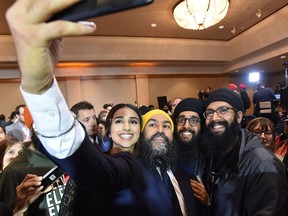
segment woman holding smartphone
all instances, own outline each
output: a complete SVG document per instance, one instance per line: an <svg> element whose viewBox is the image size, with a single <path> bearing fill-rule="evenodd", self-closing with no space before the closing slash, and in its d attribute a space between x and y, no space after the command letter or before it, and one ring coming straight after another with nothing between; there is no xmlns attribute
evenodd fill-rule
<svg viewBox="0 0 288 216"><path fill-rule="evenodd" d="M17 54L17 58L21 75L21 85L20 90L33 118L38 141L34 136L33 140L34 144L39 144L39 149L67 173L79 187L90 195L79 199L81 208L80 215L135 215L139 216L168 215L175 215L170 210L173 201L168 197L169 193L164 188L163 180L160 185L160 175L152 173L150 169L146 167L134 156L130 153L139 138L141 125L141 115L136 112L128 112L128 108L122 108L116 113L110 114L111 127L107 127L109 136L113 141L113 147L112 156L104 155L90 140L83 126L74 117L67 105L65 99L58 86L57 81L54 75L55 67L60 57L62 42L61 38L65 36L82 35L93 32L96 28L95 23L87 22L48 21L54 14L81 0L17 0L6 12L7 21L11 31ZM151 144L153 145L154 141L162 147L172 141L173 123L169 117L158 115L159 129L152 122L147 128L149 133L147 139L156 133ZM183 185L190 191L183 191L180 202L184 212L189 207L191 214L184 215L198 215L191 212L195 209L189 199L194 197L189 181L182 178ZM169 139L159 138L159 130L164 130L169 135Z"/></svg>
<svg viewBox="0 0 288 216"><path fill-rule="evenodd" d="M75 172L75 176L70 176L73 180L68 182L66 186L61 205L59 215L84 215L94 213L101 215L157 215L157 211L154 212L155 206L147 196L146 174L142 166L133 154L135 146L139 139L142 126L142 118L140 113L134 105L121 103L114 106L107 116L106 125L106 135L110 140L112 147L109 153L110 156L104 154L93 145L89 145L86 138L80 147L67 161L76 159L79 163L74 163L69 169ZM87 166L87 159L91 165ZM64 166L60 159L59 163ZM81 175L79 170L83 171Z"/></svg>

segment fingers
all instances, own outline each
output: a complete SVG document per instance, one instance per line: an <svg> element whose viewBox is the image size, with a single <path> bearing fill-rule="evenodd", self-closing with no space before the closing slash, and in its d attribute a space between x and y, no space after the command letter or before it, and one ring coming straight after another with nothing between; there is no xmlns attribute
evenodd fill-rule
<svg viewBox="0 0 288 216"><path fill-rule="evenodd" d="M209 196L202 182L199 182L191 179L190 182L190 184L194 193L194 195L199 202L205 205L208 205L209 203Z"/></svg>
<svg viewBox="0 0 288 216"><path fill-rule="evenodd" d="M47 23L46 22L52 15L77 2L81 0L33 0L19 0L14 3L14 5L7 10L6 15L7 20L10 28L13 35L21 35L22 40L29 44L32 42L37 44L37 38L41 39L40 43L41 42L46 42L47 45L48 40L59 38L64 36L83 35L88 34L92 32L96 29L96 24L89 22L82 22L76 23L65 21L55 21Z"/></svg>
<svg viewBox="0 0 288 216"><path fill-rule="evenodd" d="M21 199L35 193L35 192L41 190L43 187L41 185L42 182L41 182L43 178L40 176L35 175L31 174L27 174L24 179L19 186L16 187L16 192L18 197Z"/></svg>
<svg viewBox="0 0 288 216"><path fill-rule="evenodd" d="M45 24L45 28L39 29L40 30L42 35L46 35L48 41L49 40L59 38L66 36L72 36L83 35L92 33L96 29L96 25L92 22L81 22L73 23L75 22L63 21L60 20L48 23Z"/></svg>
<svg viewBox="0 0 288 216"><path fill-rule="evenodd" d="M195 190L199 191L203 191L206 190L203 184L204 183L201 183L191 179L190 182L191 186L193 189L193 191L195 187Z"/></svg>
<svg viewBox="0 0 288 216"><path fill-rule="evenodd" d="M53 189L53 186L51 185L49 186L43 191L41 191L41 195L43 193L47 193ZM42 188L40 189L42 190Z"/></svg>
<svg viewBox="0 0 288 216"><path fill-rule="evenodd" d="M17 16L26 15L21 17L25 18L26 16L31 18L30 20L36 22L34 23L47 21L48 19L58 12L63 10L68 7L80 1L81 0L17 0L10 8L7 12L8 12L9 16L12 15Z"/></svg>

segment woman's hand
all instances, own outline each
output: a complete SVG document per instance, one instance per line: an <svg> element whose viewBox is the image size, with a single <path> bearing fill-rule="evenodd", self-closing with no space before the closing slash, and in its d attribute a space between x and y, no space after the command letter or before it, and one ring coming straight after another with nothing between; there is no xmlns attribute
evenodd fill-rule
<svg viewBox="0 0 288 216"><path fill-rule="evenodd" d="M96 28L95 24L90 22L78 22L78 23L60 20L51 22L46 22L54 14L81 0L18 0L6 11L6 16L14 41L18 59L18 62L21 74L21 82L23 90L29 93L37 94L41 94L47 90L51 85L53 81L53 74L57 63L59 59L62 42L61 38L65 36L81 35L88 34L94 31Z"/></svg>

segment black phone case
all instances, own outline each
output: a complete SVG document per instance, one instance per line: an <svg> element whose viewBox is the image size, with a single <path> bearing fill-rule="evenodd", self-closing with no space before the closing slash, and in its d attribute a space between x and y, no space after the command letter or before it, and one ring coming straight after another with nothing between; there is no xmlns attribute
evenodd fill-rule
<svg viewBox="0 0 288 216"><path fill-rule="evenodd" d="M58 167L56 166L54 167L46 173L43 177L42 184L43 188L42 191L44 191L48 186L52 184L60 177L64 174L64 171Z"/></svg>
<svg viewBox="0 0 288 216"><path fill-rule="evenodd" d="M88 19L94 17L108 14L121 11L130 9L142 6L149 4L153 2L153 0L82 0L82 1L64 10L59 13L54 15L50 20L50 21L59 20L76 21Z"/></svg>

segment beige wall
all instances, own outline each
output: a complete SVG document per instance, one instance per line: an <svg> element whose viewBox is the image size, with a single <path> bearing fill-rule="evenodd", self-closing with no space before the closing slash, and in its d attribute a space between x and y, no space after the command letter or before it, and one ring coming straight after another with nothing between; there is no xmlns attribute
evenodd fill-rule
<svg viewBox="0 0 288 216"><path fill-rule="evenodd" d="M6 117L7 122L8 120L9 115L10 117L11 112L15 110L15 107L21 104L25 104L25 102L20 92L19 86L19 82L14 82L14 81L9 83L9 82L6 83L0 82L0 114L4 114ZM67 103L67 98L66 83L64 82L58 82L59 86L63 95Z"/></svg>
<svg viewBox="0 0 288 216"><path fill-rule="evenodd" d="M220 77L222 78L214 77L209 77L201 78L194 77L190 78L153 78L149 79L150 91L149 90L150 96L150 100L152 104L158 108L157 97L162 96L166 96L168 101L176 97L180 97L184 98L189 97L193 97L198 98L198 90L202 89L203 90L208 86L214 89L227 86L229 83L230 77Z"/></svg>
<svg viewBox="0 0 288 216"><path fill-rule="evenodd" d="M69 107L81 100L86 100L91 102L95 107L96 112L99 113L102 109L103 104L110 102L116 104L121 102L134 104L136 100L139 106L141 104L147 105L152 104L156 107L158 107L157 97L162 96L166 96L167 100L171 100L175 97L198 97L198 89L205 89L208 85L213 89L220 87L225 87L230 83L234 83L238 85L241 83L247 84L247 91L251 99L253 94L255 84L249 84L246 77L240 76L228 77L230 76L214 76L210 75L204 76L182 75L157 75L157 77L150 76L137 78L133 77L121 78L113 77L102 79L80 80L80 78L61 78L58 82L60 88ZM0 90L1 100L0 113L5 114L7 118L13 109L18 105L24 102L19 90L19 83L14 81L13 82L1 81L0 84ZM277 82L284 80L284 74L281 73L268 76L269 77L263 77L263 82L274 90ZM247 114L252 114L253 108L252 106Z"/></svg>

